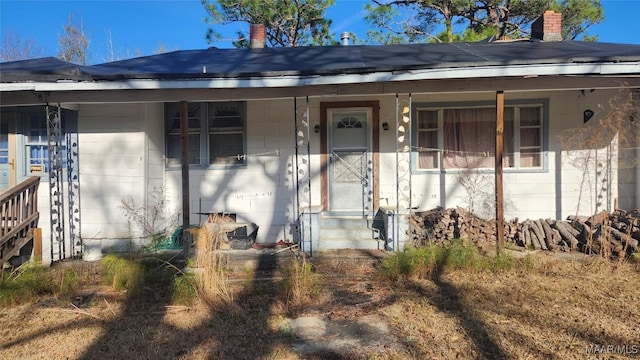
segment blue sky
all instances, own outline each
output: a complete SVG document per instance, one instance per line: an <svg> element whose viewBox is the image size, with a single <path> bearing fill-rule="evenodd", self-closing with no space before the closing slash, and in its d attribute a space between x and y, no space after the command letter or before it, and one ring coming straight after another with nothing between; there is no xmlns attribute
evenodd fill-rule
<svg viewBox="0 0 640 360"><path fill-rule="evenodd" d="M57 48L57 38L68 21L69 13L73 13L76 20L82 22L91 41L89 50L91 63L100 63L108 60L108 34L110 34L115 54L120 58L151 54L161 47L170 50L196 49L210 46L231 47L231 40L208 45L205 35L209 25L204 22L206 14L199 0L79 0L71 1L51 0L47 1L25 0L0 0L0 31L3 38L8 30L22 39L30 39L36 42L43 52L43 56L55 56ZM599 41L640 44L640 22L637 17L640 12L640 0L603 0L605 15L605 22L592 28L589 33L599 35ZM361 38L366 37L366 26L362 19L365 0L336 0L336 5L329 9L327 17L333 20L332 31L337 38L342 31L353 31ZM230 34L248 25L245 24L233 24L217 30Z"/></svg>

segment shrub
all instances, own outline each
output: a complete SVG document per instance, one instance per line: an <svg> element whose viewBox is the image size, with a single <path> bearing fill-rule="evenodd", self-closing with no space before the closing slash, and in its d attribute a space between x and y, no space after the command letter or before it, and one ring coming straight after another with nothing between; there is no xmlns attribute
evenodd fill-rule
<svg viewBox="0 0 640 360"><path fill-rule="evenodd" d="M191 274L184 274L180 276L176 276L173 283L172 302L173 304L189 306L196 304L197 295L197 291L195 279L195 276Z"/></svg>
<svg viewBox="0 0 640 360"><path fill-rule="evenodd" d="M47 269L41 266L35 266L26 264L7 274L3 273L0 277L0 304L4 306L14 305L27 302L33 301L44 295L51 295L55 294L57 290L52 278Z"/></svg>
<svg viewBox="0 0 640 360"><path fill-rule="evenodd" d="M480 256L475 246L466 244L460 239L455 239L445 246L446 252L444 266L449 269L477 269L481 264Z"/></svg>
<svg viewBox="0 0 640 360"><path fill-rule="evenodd" d="M487 257L483 258L483 267L488 270L495 272L506 271L514 269L516 264L516 260L512 256L501 253L499 255L492 257ZM524 268L528 270L532 268L533 264L529 262L532 260L527 257L521 261Z"/></svg>
<svg viewBox="0 0 640 360"><path fill-rule="evenodd" d="M60 290L61 295L67 296L71 294L75 289L78 282L78 278L76 272L73 268L68 268L64 270L64 271L61 277L60 283L60 287L59 292Z"/></svg>
<svg viewBox="0 0 640 360"><path fill-rule="evenodd" d="M382 264L381 270L384 275L392 279L396 279L401 276L406 276L410 275L413 271L413 267L411 263L413 258L412 253L417 248L408 248L404 250L404 251L392 254L383 261Z"/></svg>
<svg viewBox="0 0 640 360"><path fill-rule="evenodd" d="M401 277L414 277L425 278L430 276L435 272L443 265L446 259L446 247L431 244L424 247L413 247L405 249L403 252L396 253L387 258L382 264L382 271L384 275L392 279L397 279Z"/></svg>
<svg viewBox="0 0 640 360"><path fill-rule="evenodd" d="M107 255L101 260L105 268L105 282L110 285L116 290L125 290L132 293L140 290L145 278L144 267L140 263L113 255Z"/></svg>

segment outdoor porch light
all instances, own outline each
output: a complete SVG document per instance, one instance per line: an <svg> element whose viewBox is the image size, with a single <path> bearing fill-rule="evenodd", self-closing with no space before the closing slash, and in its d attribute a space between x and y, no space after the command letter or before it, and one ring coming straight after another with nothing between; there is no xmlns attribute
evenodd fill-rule
<svg viewBox="0 0 640 360"><path fill-rule="evenodd" d="M594 111L590 109L588 109L583 112L583 123L585 123L589 121L594 115Z"/></svg>
<svg viewBox="0 0 640 360"><path fill-rule="evenodd" d="M390 126L388 122L384 122L382 125L383 130L388 131L390 128Z"/></svg>

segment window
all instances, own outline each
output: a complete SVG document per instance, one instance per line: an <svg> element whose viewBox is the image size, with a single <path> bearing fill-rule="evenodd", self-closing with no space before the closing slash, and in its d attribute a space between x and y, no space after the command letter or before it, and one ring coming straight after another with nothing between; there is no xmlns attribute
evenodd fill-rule
<svg viewBox="0 0 640 360"><path fill-rule="evenodd" d="M30 176L47 176L51 170L49 158L49 151L46 115L37 113L26 113L28 127L25 130L24 142L26 157L26 174ZM65 131L68 117L73 117L63 110L61 127L62 135L60 146L62 171L66 171L67 167L67 135Z"/></svg>
<svg viewBox="0 0 640 360"><path fill-rule="evenodd" d="M540 108L536 107L521 107L519 112L520 116L519 136L520 142L520 167L542 167L542 162L541 156L542 152L542 112Z"/></svg>
<svg viewBox="0 0 640 360"><path fill-rule="evenodd" d="M242 164L244 157L244 122L241 109L241 104L237 103L210 103L209 108L209 164L228 165Z"/></svg>
<svg viewBox="0 0 640 360"><path fill-rule="evenodd" d="M219 103L188 103L188 126L189 142L188 157L190 165L213 166L224 166L243 165L245 161L246 146L245 137L245 118L244 103L238 102L223 102ZM180 124L180 103L166 103L165 112L167 134L166 159L168 166L179 165L181 161Z"/></svg>
<svg viewBox="0 0 640 360"><path fill-rule="evenodd" d="M415 134L414 139L417 150L417 168L421 170L438 169L493 168L495 155L495 107L482 106L455 107L416 107ZM540 104L524 104L505 106L504 119L504 167L515 169L543 168L543 133L544 127L543 114L544 106Z"/></svg>
<svg viewBox="0 0 640 360"><path fill-rule="evenodd" d="M438 119L438 112L426 110L418 112L418 144L420 148L419 155L419 168L426 169L432 169L439 168L439 153L438 136L439 132Z"/></svg>
<svg viewBox="0 0 640 360"><path fill-rule="evenodd" d="M77 111L66 109L60 109L59 118L59 129L54 128L48 129L47 112L44 106L31 106L33 107L12 108L4 109L0 115L0 165L6 166L10 165L11 169L15 170L16 182L20 182L29 176L38 176L45 179L49 177L52 167L49 157L54 157L59 167L53 170L62 172L66 176L68 171L77 172L78 163L77 140ZM51 136L52 145L57 144L55 149L49 146L49 137L48 130L52 131ZM1 178L6 179L11 174L4 174ZM51 111L58 111L52 107Z"/></svg>
<svg viewBox="0 0 640 360"><path fill-rule="evenodd" d="M180 142L181 132L180 126L181 120L179 103L171 103L166 105L165 114L167 121L167 127L168 131L167 140L167 165L179 165L181 161L181 140ZM197 165L201 164L200 148L201 128L201 104L195 103L188 103L188 135L189 139L188 160L190 165Z"/></svg>

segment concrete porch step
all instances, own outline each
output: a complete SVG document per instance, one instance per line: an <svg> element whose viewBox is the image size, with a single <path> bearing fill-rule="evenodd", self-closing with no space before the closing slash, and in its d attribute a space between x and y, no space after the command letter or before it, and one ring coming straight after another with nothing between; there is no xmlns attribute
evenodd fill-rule
<svg viewBox="0 0 640 360"><path fill-rule="evenodd" d="M320 224L322 228L351 228L368 227L372 224L374 219L369 217L357 216L327 216L325 215L320 218Z"/></svg>
<svg viewBox="0 0 640 360"><path fill-rule="evenodd" d="M375 229L363 226L355 227L347 227L343 228L333 227L326 227L322 226L320 230L320 239L376 239L380 238L379 232Z"/></svg>
<svg viewBox="0 0 640 360"><path fill-rule="evenodd" d="M318 249L370 249L375 250L384 248L384 244L377 240L381 238L380 231L372 227L374 220L372 216L336 214L326 213L319 218Z"/></svg>
<svg viewBox="0 0 640 360"><path fill-rule="evenodd" d="M321 237L318 244L319 248L324 249L339 249L378 250L384 250L384 242L369 238L329 238Z"/></svg>

